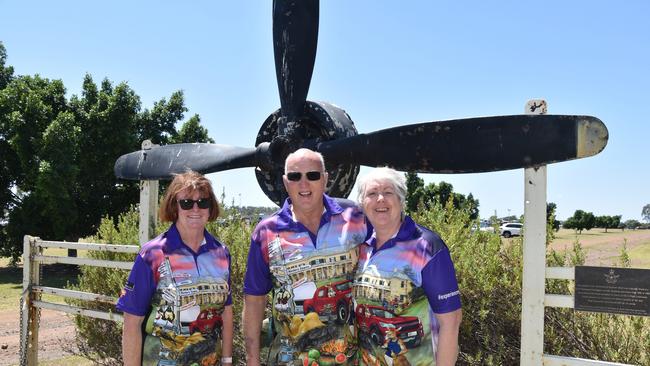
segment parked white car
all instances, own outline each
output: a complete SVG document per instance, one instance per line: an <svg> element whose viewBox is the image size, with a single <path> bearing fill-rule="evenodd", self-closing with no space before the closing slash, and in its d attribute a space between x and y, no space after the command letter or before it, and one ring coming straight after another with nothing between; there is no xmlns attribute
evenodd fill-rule
<svg viewBox="0 0 650 366"><path fill-rule="evenodd" d="M500 235L506 238L508 238L512 236L517 236L521 235L521 232L523 228L523 224L519 223L505 223L500 226Z"/></svg>

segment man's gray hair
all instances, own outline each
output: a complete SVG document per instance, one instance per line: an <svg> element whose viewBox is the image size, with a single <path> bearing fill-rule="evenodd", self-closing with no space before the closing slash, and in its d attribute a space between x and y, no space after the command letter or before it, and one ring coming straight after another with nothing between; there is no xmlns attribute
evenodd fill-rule
<svg viewBox="0 0 650 366"><path fill-rule="evenodd" d="M323 155L321 153L313 151L309 149L305 148L301 148L289 154L285 160L285 164L284 171L285 175L287 172L287 163L289 160L291 158L298 155L311 155L315 156L319 159L321 164L321 168L323 172L326 172L325 163Z"/></svg>
<svg viewBox="0 0 650 366"><path fill-rule="evenodd" d="M394 188L398 197L402 207L402 211L404 211L406 204L406 199L407 189L405 176L392 168L384 167L371 169L371 171L360 178L357 182L358 193L357 200L361 206L366 194L367 186L370 182L379 181L390 183Z"/></svg>

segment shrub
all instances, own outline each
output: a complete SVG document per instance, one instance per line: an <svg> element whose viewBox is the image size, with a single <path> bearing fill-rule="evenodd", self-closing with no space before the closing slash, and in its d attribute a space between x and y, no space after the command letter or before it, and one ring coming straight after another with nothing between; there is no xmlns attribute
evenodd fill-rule
<svg viewBox="0 0 650 366"><path fill-rule="evenodd" d="M76 332L76 343L81 355L101 365L119 365L123 364L121 356L121 334L122 324L110 321L82 316L75 316ZM81 266L78 284L70 287L75 290L101 294L117 297L123 287L129 271L108 268ZM111 219L106 218L102 219L97 234L83 240L87 242L119 244L131 244L138 243L138 212L133 206L129 211L119 216L116 226ZM134 254L94 251L89 251L88 256L95 259L123 261L132 261L136 258ZM67 302L89 309L105 311L114 311L114 305L102 303L71 300Z"/></svg>

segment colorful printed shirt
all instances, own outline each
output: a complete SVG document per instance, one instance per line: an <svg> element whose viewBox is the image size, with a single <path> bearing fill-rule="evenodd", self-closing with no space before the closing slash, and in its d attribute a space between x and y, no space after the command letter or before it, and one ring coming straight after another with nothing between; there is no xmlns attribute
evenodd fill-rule
<svg viewBox="0 0 650 366"><path fill-rule="evenodd" d="M217 364L221 357L221 334L222 320L221 315L225 306L231 304L230 281L230 255L227 248L205 230L205 239L197 254L182 242L176 227L172 225L169 230L144 245L136 259L121 296L117 303L117 309L130 314L146 317L144 326L146 334L142 353L143 365L170 365Z"/></svg>
<svg viewBox="0 0 650 366"><path fill-rule="evenodd" d="M353 284L355 325L359 341L361 365L435 365L439 326L434 313L442 314L461 308L460 296L453 266L448 248L437 234L416 224L411 218L407 216L395 237L385 243L377 250L374 235L360 246L358 270Z"/></svg>
<svg viewBox="0 0 650 366"><path fill-rule="evenodd" d="M279 212L259 223L252 236L244 285L244 293L251 295L265 295L273 288L272 306L274 329L277 334L270 347L268 365L291 365L334 364L341 365L352 364L356 358L356 339L353 335L350 317L351 305L351 281L356 271L359 244L366 238L367 231L363 214L350 200L336 200L324 195L325 210L322 216L319 230L315 235L300 223L292 220L291 201L287 200Z"/></svg>

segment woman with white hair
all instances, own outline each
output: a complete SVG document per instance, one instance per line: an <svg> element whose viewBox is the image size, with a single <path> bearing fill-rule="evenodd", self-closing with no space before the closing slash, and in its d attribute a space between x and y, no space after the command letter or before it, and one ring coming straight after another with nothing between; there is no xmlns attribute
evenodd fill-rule
<svg viewBox="0 0 650 366"><path fill-rule="evenodd" d="M438 234L417 224L404 212L407 189L404 176L391 168L376 168L358 181L358 200L373 230L372 236L360 246L359 264L354 283L355 315L355 325L359 339L361 365L409 365L422 364L443 366L455 364L458 353L458 333L462 315L460 297L454 269L448 248Z"/></svg>

